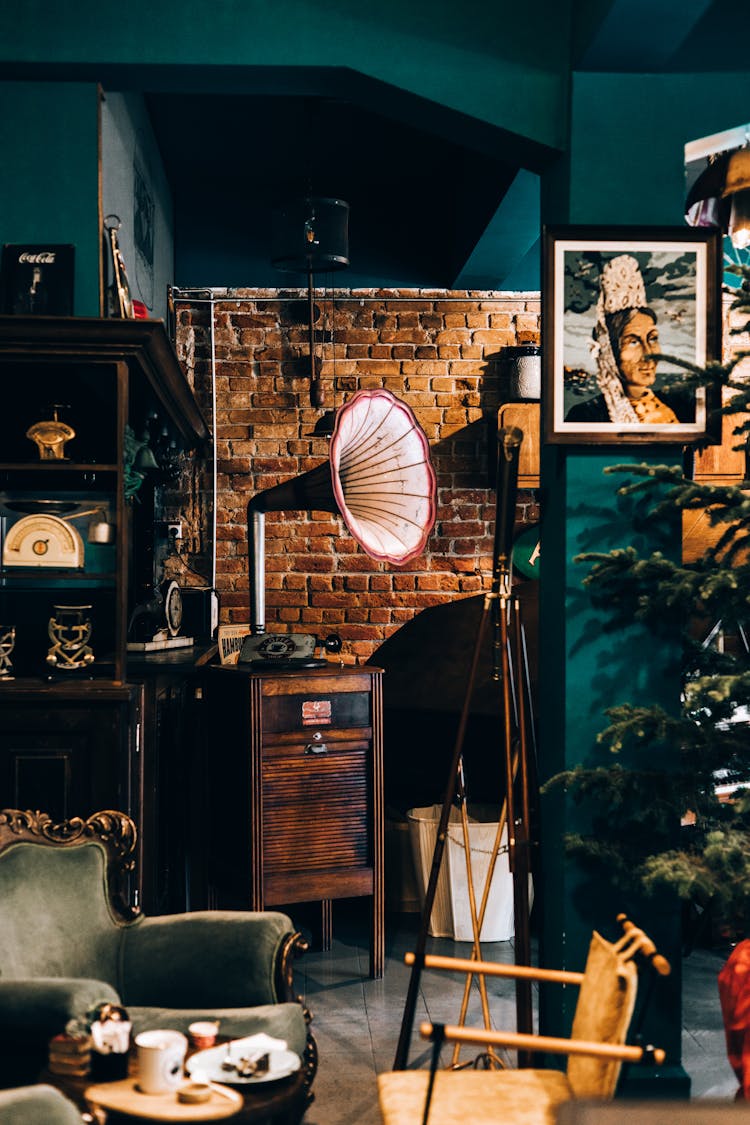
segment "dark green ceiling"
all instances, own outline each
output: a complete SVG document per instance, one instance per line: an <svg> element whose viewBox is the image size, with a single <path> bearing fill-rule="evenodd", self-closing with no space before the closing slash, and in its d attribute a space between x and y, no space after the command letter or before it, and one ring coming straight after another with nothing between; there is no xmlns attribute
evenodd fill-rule
<svg viewBox="0 0 750 1125"><path fill-rule="evenodd" d="M741 0L541 0L534 5L443 0L386 0L369 12L342 0L226 0L208 8L197 0L164 0L155 8L142 0L131 0L126 21L110 0L82 0L70 11L47 0L30 0L20 8L0 5L0 62L3 78L96 80L106 89L137 91L145 96L173 192L176 218L177 282L181 285L279 285L284 279L270 265L270 209L283 198L308 192L345 198L350 204L350 266L337 283L497 289L538 287L540 174L554 166L566 148L570 70L658 74L743 68L731 58L731 45L748 43L750 2Z"/></svg>

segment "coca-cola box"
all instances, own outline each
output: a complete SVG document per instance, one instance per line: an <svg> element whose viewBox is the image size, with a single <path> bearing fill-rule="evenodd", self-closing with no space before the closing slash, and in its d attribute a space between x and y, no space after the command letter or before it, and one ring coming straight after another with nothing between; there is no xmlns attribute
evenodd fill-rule
<svg viewBox="0 0 750 1125"><path fill-rule="evenodd" d="M73 315L74 259L74 246L67 244L36 244L32 245L4 244L2 254L2 264L0 268L0 309L2 313L20 315L34 314L68 316Z"/></svg>

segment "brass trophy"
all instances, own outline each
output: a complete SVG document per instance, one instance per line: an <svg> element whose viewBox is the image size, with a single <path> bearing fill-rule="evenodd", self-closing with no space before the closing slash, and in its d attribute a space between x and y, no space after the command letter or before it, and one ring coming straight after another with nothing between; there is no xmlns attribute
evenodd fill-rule
<svg viewBox="0 0 750 1125"><path fill-rule="evenodd" d="M56 672L71 673L80 672L88 668L95 661L94 653L88 643L91 637L92 627L90 617L91 605L73 606L54 605L54 614L48 622L48 635L53 643L47 654L46 661Z"/></svg>
<svg viewBox="0 0 750 1125"><path fill-rule="evenodd" d="M15 645L15 626L9 625L0 625L0 681L14 679L13 670L13 666L10 657Z"/></svg>
<svg viewBox="0 0 750 1125"><path fill-rule="evenodd" d="M51 408L53 415L52 419L39 421L31 426L26 432L26 437L35 442L38 448L40 460L66 460L64 445L75 437L75 429L58 419L58 410L62 409L61 404L54 404Z"/></svg>

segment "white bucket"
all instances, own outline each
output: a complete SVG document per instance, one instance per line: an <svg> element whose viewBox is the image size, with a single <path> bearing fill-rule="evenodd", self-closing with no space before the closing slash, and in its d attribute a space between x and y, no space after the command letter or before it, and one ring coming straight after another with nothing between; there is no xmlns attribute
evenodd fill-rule
<svg viewBox="0 0 750 1125"><path fill-rule="evenodd" d="M432 864L442 806L434 805L414 808L407 811L407 817L420 902L423 907ZM431 936L442 937L453 937L453 925L450 888L447 864L447 854L444 853L439 875L428 931ZM457 809L451 809L450 820L454 821L461 817Z"/></svg>
<svg viewBox="0 0 750 1125"><path fill-rule="evenodd" d="M490 890L480 935L481 942L510 941L514 935L513 881L509 868L507 848L507 828L504 827L499 851L495 863ZM453 936L456 941L473 941L473 936L464 835L462 825L450 824L448 830L448 865L453 921ZM497 834L498 823L478 823L470 816L469 835L471 869L476 909L480 909Z"/></svg>
<svg viewBox="0 0 750 1125"><path fill-rule="evenodd" d="M465 847L460 810L451 808L447 838L428 930L431 936L450 937L457 941L472 942L473 936ZM514 938L514 904L513 879L509 869L507 849L507 828L502 834L479 941L488 942L506 941ZM480 909L496 839L499 820L499 810L481 806L468 809L471 868L476 908ZM432 806L410 809L407 813L420 901L423 906L430 873L442 806ZM529 908L533 901L533 883L529 876Z"/></svg>

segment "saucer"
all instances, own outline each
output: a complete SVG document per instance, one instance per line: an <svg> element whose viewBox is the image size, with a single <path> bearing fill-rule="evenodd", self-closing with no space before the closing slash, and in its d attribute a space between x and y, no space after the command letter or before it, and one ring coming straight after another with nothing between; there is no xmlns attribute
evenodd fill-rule
<svg viewBox="0 0 750 1125"><path fill-rule="evenodd" d="M222 1064L227 1056L229 1043L195 1053L186 1061L186 1071L195 1082L201 1078L229 1086L243 1086L271 1082L287 1077L301 1068L301 1059L297 1054L287 1049L270 1050L269 1055L269 1069L265 1072L245 1077L222 1068Z"/></svg>

